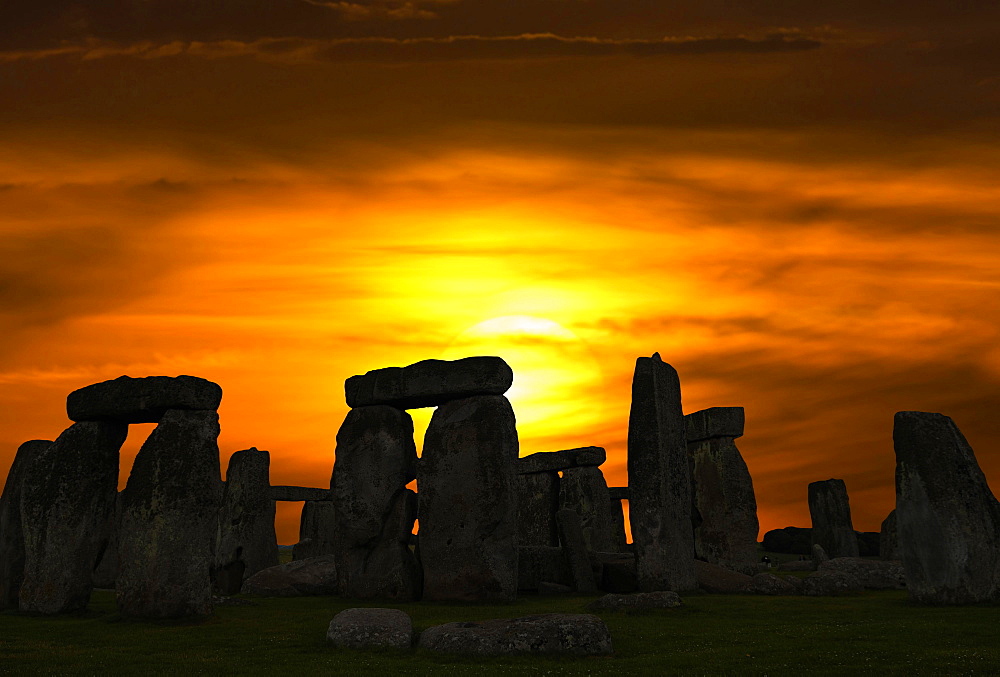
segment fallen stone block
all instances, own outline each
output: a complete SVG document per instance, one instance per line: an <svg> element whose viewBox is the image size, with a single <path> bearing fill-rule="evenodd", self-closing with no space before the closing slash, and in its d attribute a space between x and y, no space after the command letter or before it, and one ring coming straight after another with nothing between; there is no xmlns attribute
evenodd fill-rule
<svg viewBox="0 0 1000 677"><path fill-rule="evenodd" d="M733 594L748 592L754 579L749 575L727 569L723 567L698 560L695 560L695 569L698 587L710 593Z"/></svg>
<svg viewBox="0 0 1000 677"><path fill-rule="evenodd" d="M511 619L500 619L477 622L456 622L431 627L421 633L418 646L429 651L477 656L489 656L519 654L572 655L576 656L609 655L613 653L610 631L599 617L588 614L544 614Z"/></svg>
<svg viewBox="0 0 1000 677"><path fill-rule="evenodd" d="M386 608L352 608L339 612L328 625L327 641L337 648L369 649L378 648L409 649L413 642L413 630L411 618L402 610Z"/></svg>
<svg viewBox="0 0 1000 677"><path fill-rule="evenodd" d="M860 593L864 589L858 579L842 571L828 570L824 571L817 571L803 578L803 594L810 596L839 596Z"/></svg>
<svg viewBox="0 0 1000 677"><path fill-rule="evenodd" d="M628 614L644 613L654 610L674 608L681 606L682 602L680 597L675 591L657 591L657 592L626 594L607 594L588 604L587 609L591 611L601 611L622 612Z"/></svg>
<svg viewBox="0 0 1000 677"><path fill-rule="evenodd" d="M782 577L774 574L763 572L752 577L752 582L749 591L756 594L773 596L801 594L802 583L800 579L793 577Z"/></svg>
<svg viewBox="0 0 1000 677"><path fill-rule="evenodd" d="M863 588L870 589L904 589L906 585L906 576L902 563L898 561L868 560L867 559L842 557L821 562L818 566L818 572L831 571L838 571L849 575L858 581Z"/></svg>
<svg viewBox="0 0 1000 677"><path fill-rule="evenodd" d="M278 597L333 595L337 594L337 580L335 559L332 554L290 562L259 571L244 581L241 592L257 596Z"/></svg>

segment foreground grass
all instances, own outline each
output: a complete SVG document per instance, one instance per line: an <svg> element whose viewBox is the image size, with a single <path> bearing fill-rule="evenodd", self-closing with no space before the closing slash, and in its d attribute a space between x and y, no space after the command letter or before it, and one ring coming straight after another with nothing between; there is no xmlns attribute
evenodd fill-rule
<svg viewBox="0 0 1000 677"><path fill-rule="evenodd" d="M856 674L997 674L1000 669L1000 607L929 608L910 604L904 592L879 592L844 598L766 597L693 595L685 597L685 607L640 616L602 615L611 630L616 653L613 657L570 659L519 657L479 660L417 652L370 652L335 650L325 644L325 629L335 613L354 605L336 598L254 599L255 606L220 607L213 618L199 623L151 623L123 621L115 610L112 592L96 591L88 613L69 617L31 617L12 612L0 612L0 674L274 674L318 675L341 674L586 674L599 675L694 674L729 675ZM554 612L582 612L590 597L527 597L512 605L478 606L427 603L394 605L410 613L418 630L438 623Z"/></svg>

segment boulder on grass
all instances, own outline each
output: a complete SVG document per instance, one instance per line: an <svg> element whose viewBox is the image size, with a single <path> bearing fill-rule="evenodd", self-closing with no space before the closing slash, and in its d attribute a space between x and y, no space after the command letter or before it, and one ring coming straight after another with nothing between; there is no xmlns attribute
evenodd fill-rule
<svg viewBox="0 0 1000 677"><path fill-rule="evenodd" d="M803 579L803 594L811 596L839 596L853 594L861 592L863 587L858 579L842 571L830 570L813 572Z"/></svg>
<svg viewBox="0 0 1000 677"><path fill-rule="evenodd" d="M862 587L869 589L904 589L906 585L906 578L904 568L901 562L897 561L869 560L860 558L841 557L819 563L818 571L839 571L847 574L858 580Z"/></svg>
<svg viewBox="0 0 1000 677"><path fill-rule="evenodd" d="M610 631L599 617L588 614L563 614L553 613L510 619L500 619L477 622L456 622L430 627L421 634L418 646L429 651L480 656L490 656L516 654L545 654L585 656L594 655L608 655L613 654Z"/></svg>
<svg viewBox="0 0 1000 677"><path fill-rule="evenodd" d="M675 591L658 591L649 593L619 594L607 594L587 605L587 609L591 611L602 611L623 612L627 614L643 613L654 610L674 608L682 605L680 597Z"/></svg>
<svg viewBox="0 0 1000 677"><path fill-rule="evenodd" d="M333 595L337 593L337 579L334 555L326 555L317 557L290 562L262 570L245 580L241 592L259 596L283 597L304 596Z"/></svg>
<svg viewBox="0 0 1000 677"><path fill-rule="evenodd" d="M735 594L748 592L754 580L751 576L713 564L697 560L695 560L695 570L699 588L711 593L728 594Z"/></svg>
<svg viewBox="0 0 1000 677"><path fill-rule="evenodd" d="M413 630L411 618L402 610L386 608L352 608L339 612L330 623L327 633L327 640L336 647L357 649L380 648L410 649L413 639Z"/></svg>
<svg viewBox="0 0 1000 677"><path fill-rule="evenodd" d="M764 572L753 576L750 592L757 594L773 596L784 595L793 595L800 594L802 586L800 579L793 577L783 577L773 574Z"/></svg>

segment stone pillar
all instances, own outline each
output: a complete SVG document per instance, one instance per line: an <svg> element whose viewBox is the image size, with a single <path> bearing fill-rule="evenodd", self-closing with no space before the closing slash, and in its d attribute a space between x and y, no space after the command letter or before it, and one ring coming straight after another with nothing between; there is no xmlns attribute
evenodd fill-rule
<svg viewBox="0 0 1000 677"><path fill-rule="evenodd" d="M28 467L53 443L46 440L34 440L23 443L18 449L8 473L0 500L0 609L17 607L21 583L23 578L25 558L24 541L21 519L21 502L22 488Z"/></svg>
<svg viewBox="0 0 1000 677"><path fill-rule="evenodd" d="M391 406L374 405L351 409L338 432L336 455L331 484L335 523L333 537L339 590L342 597L363 599L382 598L404 601L419 599L421 587L421 570L408 544L416 514L416 498L405 486L416 477L416 457L412 420L406 412Z"/></svg>
<svg viewBox="0 0 1000 677"><path fill-rule="evenodd" d="M600 468L594 465L564 469L560 484L560 508L574 510L578 514L586 546L590 551L605 552L618 552L618 544L615 534L615 525L608 486Z"/></svg>
<svg viewBox="0 0 1000 677"><path fill-rule="evenodd" d="M847 491L844 481L840 479L829 479L808 484L808 502L812 523L812 544L819 544L829 558L844 557L859 557L859 551L857 538L853 528Z"/></svg>
<svg viewBox="0 0 1000 677"><path fill-rule="evenodd" d="M451 401L438 407L425 434L424 450L418 472L420 529L419 551L424 573L424 600L503 601L514 599L518 587L517 541L518 495L515 470L519 447L513 409L505 397L493 395L473 397Z"/></svg>
<svg viewBox="0 0 1000 677"><path fill-rule="evenodd" d="M685 425L681 406L680 385L677 372L656 353L650 358L638 357L633 382L628 438L628 465L630 500L630 518L636 554L639 589L645 592L663 590L685 591L695 589L694 552L691 482L686 449Z"/></svg>
<svg viewBox="0 0 1000 677"><path fill-rule="evenodd" d="M275 525L276 502L270 498L269 467L270 461L269 452L253 448L235 452L230 458L218 521L216 537L213 573L216 589L223 595L233 595L240 591L243 580L263 569L279 564Z"/></svg>
<svg viewBox="0 0 1000 677"><path fill-rule="evenodd" d="M106 546L93 573L93 587L103 589L114 589L119 572L118 543L118 532L120 527L121 513L121 492L117 492L113 512L105 526Z"/></svg>
<svg viewBox="0 0 1000 677"><path fill-rule="evenodd" d="M879 555L882 560L900 560L900 555L897 530L896 512L894 508L881 524L879 543Z"/></svg>
<svg viewBox="0 0 1000 677"><path fill-rule="evenodd" d="M610 498L610 506L613 524L614 538L617 552L624 552L628 551L627 533L625 527L624 508L622 499L616 498Z"/></svg>
<svg viewBox="0 0 1000 677"><path fill-rule="evenodd" d="M937 604L963 604L1000 601L1000 506L990 489L970 446L951 418L937 413L903 411L895 414L893 437L896 456L896 517L899 545L910 597L919 602Z"/></svg>
<svg viewBox="0 0 1000 677"><path fill-rule="evenodd" d="M72 424L49 446L40 452L26 470L22 486L21 513L25 551L24 577L19 594L21 610L47 614L76 611L86 608L92 589L92 573L105 544L106 526L114 510L119 464L119 451L127 436L127 424L107 421L89 421Z"/></svg>
<svg viewBox="0 0 1000 677"><path fill-rule="evenodd" d="M293 561L325 555L332 555L334 551L334 537L336 521L334 503L330 501L305 501L303 507L300 519L299 541L293 546L292 553Z"/></svg>
<svg viewBox="0 0 1000 677"><path fill-rule="evenodd" d="M556 520L556 512L559 508L560 494L560 480L558 472L554 471L521 474L517 476L519 492L518 543L522 546L558 546L558 536Z"/></svg>

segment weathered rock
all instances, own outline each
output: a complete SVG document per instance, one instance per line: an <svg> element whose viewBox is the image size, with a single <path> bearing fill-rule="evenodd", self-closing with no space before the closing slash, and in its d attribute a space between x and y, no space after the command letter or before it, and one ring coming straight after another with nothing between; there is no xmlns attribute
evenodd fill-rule
<svg viewBox="0 0 1000 677"><path fill-rule="evenodd" d="M559 489L560 478L557 472L552 471L517 475L517 481L519 492L518 543L522 545L553 546L559 545L555 514L559 507L560 494Z"/></svg>
<svg viewBox="0 0 1000 677"><path fill-rule="evenodd" d="M245 579L258 571L278 564L278 550L275 529L275 501L270 497L269 471L270 459L269 452L253 448L235 452L230 458L218 521L215 548L213 575L216 589L224 595L231 595L239 592Z"/></svg>
<svg viewBox="0 0 1000 677"><path fill-rule="evenodd" d="M629 487L609 487L609 493L612 500L629 500Z"/></svg>
<svg viewBox="0 0 1000 677"><path fill-rule="evenodd" d="M380 648L409 649L413 642L413 628L411 618L403 610L384 608L352 608L339 612L330 623L327 633L327 640L336 647L360 649Z"/></svg>
<svg viewBox="0 0 1000 677"><path fill-rule="evenodd" d="M538 594L543 595L566 594L572 593L573 589L569 586L557 583L542 581L538 585L537 590Z"/></svg>
<svg viewBox="0 0 1000 677"><path fill-rule="evenodd" d="M107 589L114 589L120 569L118 551L118 533L120 528L121 512L121 492L117 492L113 511L106 524L103 537L107 542L94 570L92 579L94 588Z"/></svg>
<svg viewBox="0 0 1000 677"><path fill-rule="evenodd" d="M802 593L811 596L836 596L854 594L862 591L862 586L856 578L842 571L831 570L813 572L805 577L802 582L803 586Z"/></svg>
<svg viewBox="0 0 1000 677"><path fill-rule="evenodd" d="M753 578L749 575L735 571L713 564L696 560L695 567L698 585L701 589L709 593L734 594L748 592L753 582Z"/></svg>
<svg viewBox="0 0 1000 677"><path fill-rule="evenodd" d="M336 523L335 506L332 501L306 501L303 506L300 520L299 541L292 547L292 561L311 558L334 553L334 536Z"/></svg>
<svg viewBox="0 0 1000 677"><path fill-rule="evenodd" d="M605 655L613 654L610 631L599 617L587 614L543 614L512 619L500 619L477 622L449 623L428 628L420 636L418 647L431 651L478 656L521 654Z"/></svg>
<svg viewBox="0 0 1000 677"><path fill-rule="evenodd" d="M522 591L531 591L538 590L541 583L546 582L565 584L571 583L573 579L568 564L561 548L545 546L518 546L518 589Z"/></svg>
<svg viewBox="0 0 1000 677"><path fill-rule="evenodd" d="M811 557L813 563L817 565L830 559L822 546L817 543L813 543L811 550L812 550Z"/></svg>
<svg viewBox="0 0 1000 677"><path fill-rule="evenodd" d="M252 595L270 597L323 596L337 594L337 573L334 555L325 555L282 564L262 570L251 576L243 582L242 592Z"/></svg>
<svg viewBox="0 0 1000 677"><path fill-rule="evenodd" d="M514 465L518 455L518 441L514 413L508 400L501 396L483 396L451 401L437 408L425 434L422 461L418 469L420 534L418 550L424 569L424 600L512 600L517 589L517 486Z"/></svg>
<svg viewBox="0 0 1000 677"><path fill-rule="evenodd" d="M677 593L672 591L658 591L650 593L618 594L607 594L588 604L587 609L593 611L603 611L622 612L630 614L647 612L653 610L675 608L682 605L681 599Z"/></svg>
<svg viewBox="0 0 1000 677"><path fill-rule="evenodd" d="M734 442L733 437L714 437L700 441L688 443L687 448L692 460L695 506L702 520L694 531L696 556L708 562L746 573L756 571L758 522L757 507L752 480L748 468ZM742 414L742 408L714 408L723 410L738 409Z"/></svg>
<svg viewBox="0 0 1000 677"><path fill-rule="evenodd" d="M338 588L341 596L359 599L382 598L407 601L419 598L421 590L421 570L408 544L416 514L417 496L405 486L416 477L417 458L413 438L413 423L408 413L389 406L367 406L350 410L337 435L336 457L331 484L331 494L335 506L334 553L337 559Z"/></svg>
<svg viewBox="0 0 1000 677"><path fill-rule="evenodd" d="M989 487L972 449L959 429L949 417L935 413L906 411L896 413L893 436L896 458L896 516L899 546L911 598L919 602L938 604L962 604L1000 600L1000 506Z"/></svg>
<svg viewBox="0 0 1000 677"><path fill-rule="evenodd" d="M776 553L807 555L811 555L812 533L811 528L802 528L789 526L781 529L777 529L766 532L762 540L762 544L765 551Z"/></svg>
<svg viewBox="0 0 1000 677"><path fill-rule="evenodd" d="M513 372L502 358L489 356L478 356L451 361L435 360L426 360L404 367L391 367L370 371L363 375L351 376L345 383L346 402L350 408L377 405L387 405L405 409L439 406L453 400L486 395L502 395L512 386Z"/></svg>
<svg viewBox="0 0 1000 677"><path fill-rule="evenodd" d="M906 587L906 581L905 572L901 562L894 561L871 560L859 558L835 558L819 563L818 572L831 571L838 571L847 574L858 581L861 586L868 589L902 589Z"/></svg>
<svg viewBox="0 0 1000 677"><path fill-rule="evenodd" d="M221 402L222 390L219 385L201 378L183 375L177 377L157 376L134 378L126 376L84 387L71 393L67 399L67 416L74 421L90 421L101 420L128 423L157 423L168 410L217 410Z"/></svg>
<svg viewBox="0 0 1000 677"><path fill-rule="evenodd" d="M560 471L576 467L582 467L601 466L606 460L606 450L601 447L592 446L551 452L539 452L517 459L517 472L521 474Z"/></svg>
<svg viewBox="0 0 1000 677"><path fill-rule="evenodd" d="M577 592L585 594L595 592L597 587L581 526L579 516L573 509L560 509L557 514L557 522L562 551L569 569L574 588Z"/></svg>
<svg viewBox="0 0 1000 677"><path fill-rule="evenodd" d="M662 362L658 353L649 358L638 357L633 381L628 437L628 467L630 498L630 518L637 559L637 571L640 589L644 591L670 590L681 591L695 589L691 480L686 449L685 425L681 405L679 377L673 367Z"/></svg>
<svg viewBox="0 0 1000 677"><path fill-rule="evenodd" d="M74 611L86 608L92 589L92 572L106 544L106 525L113 512L118 476L119 452L127 434L127 426L121 423L105 422L85 422L71 425L52 444L36 453L24 472L20 508L24 542L24 575L19 595L20 610L48 614Z"/></svg>
<svg viewBox="0 0 1000 677"><path fill-rule="evenodd" d="M897 529L896 512L894 508L882 523L881 526L879 546L879 555L881 559L889 561L898 560L902 559L899 549Z"/></svg>
<svg viewBox="0 0 1000 677"><path fill-rule="evenodd" d="M291 502L306 501L324 501L331 500L329 489L306 487L277 485L269 487L270 498L274 501L287 501Z"/></svg>
<svg viewBox="0 0 1000 677"><path fill-rule="evenodd" d="M589 552L592 569L598 574L599 588L605 592L614 593L629 593L637 591L638 587L634 554L627 552Z"/></svg>
<svg viewBox="0 0 1000 677"><path fill-rule="evenodd" d="M24 539L21 522L21 501L22 487L27 469L53 442L46 440L33 440L21 444L16 453L6 479L0 501L0 610L8 607L17 608L19 592L23 577L25 560Z"/></svg>
<svg viewBox="0 0 1000 677"><path fill-rule="evenodd" d="M808 484L808 501L812 524L812 542L821 545L829 557L859 557L858 543L852 524L848 495L844 481L839 479L824 480Z"/></svg>
<svg viewBox="0 0 1000 677"><path fill-rule="evenodd" d="M759 573L752 577L752 582L749 591L756 594L775 596L784 595L794 595L799 594L801 587L801 581L797 587L793 581L799 581L799 579L790 577L782 577L774 574L766 573Z"/></svg>
<svg viewBox="0 0 1000 677"><path fill-rule="evenodd" d="M695 442L716 438L735 438L740 437L744 434L745 414L743 407L713 407L695 412L685 416L686 441Z"/></svg>
<svg viewBox="0 0 1000 677"><path fill-rule="evenodd" d="M857 540L859 552L859 556L864 557L876 557L880 555L880 532L856 532L855 533Z"/></svg>
<svg viewBox="0 0 1000 677"><path fill-rule="evenodd" d="M122 510L119 538L120 571L116 587L118 608L124 616L147 618L175 618L210 614L212 610L211 572L221 498L219 452L217 441L220 430L217 412L170 410L165 413L138 453L121 498Z"/></svg>
<svg viewBox="0 0 1000 677"><path fill-rule="evenodd" d="M564 469L561 480L559 499L561 508L575 510L579 516L582 530L587 549L605 552L615 552L619 546L611 502L605 478L599 467L590 466Z"/></svg>
<svg viewBox="0 0 1000 677"><path fill-rule="evenodd" d="M777 567L779 571L815 571L817 568L817 563L811 559L806 560L791 561L780 563Z"/></svg>
<svg viewBox="0 0 1000 677"><path fill-rule="evenodd" d="M627 534L625 528L624 508L622 500L611 497L610 504L610 511L612 523L613 541L615 545L614 551L624 552L629 550L629 545L627 542Z"/></svg>

